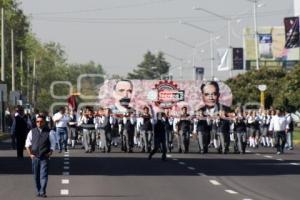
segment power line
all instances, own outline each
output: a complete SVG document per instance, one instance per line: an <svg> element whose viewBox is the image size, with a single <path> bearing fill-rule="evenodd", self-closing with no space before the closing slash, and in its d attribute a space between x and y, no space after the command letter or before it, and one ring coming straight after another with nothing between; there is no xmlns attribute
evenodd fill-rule
<svg viewBox="0 0 300 200"><path fill-rule="evenodd" d="M157 4L168 2L177 1L175 0L155 0L157 1L152 0L152 1L142 3L130 4L126 4L114 6L103 8L88 9L76 10L67 11L55 12L45 12L35 13L31 13L31 15L36 15L34 16L41 15L53 15L70 14L74 14L79 13L77 14L86 13L99 12L104 11L118 9L124 9L129 8L140 7Z"/></svg>

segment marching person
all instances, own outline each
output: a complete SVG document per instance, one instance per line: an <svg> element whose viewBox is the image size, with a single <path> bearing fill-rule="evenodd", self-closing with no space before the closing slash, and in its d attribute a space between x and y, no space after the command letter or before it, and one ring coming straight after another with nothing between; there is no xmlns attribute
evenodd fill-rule
<svg viewBox="0 0 300 200"><path fill-rule="evenodd" d="M286 134L288 130L289 126L288 122L284 114L281 110L276 110L276 115L272 117L269 128L270 131L274 131L277 150L277 154L282 154L284 151L284 149L286 141Z"/></svg>
<svg viewBox="0 0 300 200"><path fill-rule="evenodd" d="M187 111L187 107L185 106L183 106L181 110L182 110L182 115L181 113L179 121L177 125L178 127L178 131L179 135L178 136L179 150L180 154L183 150L184 153L188 153L189 151L190 134L191 130L191 121L190 116Z"/></svg>
<svg viewBox="0 0 300 200"><path fill-rule="evenodd" d="M208 119L204 115L202 110L199 110L197 114L197 118L195 119L194 130L193 132L197 135L199 148L199 153L208 153L208 146L210 142L210 131L208 123Z"/></svg>
<svg viewBox="0 0 300 200"><path fill-rule="evenodd" d="M66 153L67 150L67 142L68 138L67 127L69 120L70 120L68 115L66 113L66 109L65 107L61 107L57 113L53 116L53 122L55 123L56 129L56 133L59 145L59 154L60 152L61 154L63 147Z"/></svg>
<svg viewBox="0 0 300 200"><path fill-rule="evenodd" d="M48 173L49 159L55 149L55 136L53 131L51 134L49 129L46 125L45 116L39 114L36 119L36 128L34 128L29 132L27 137L25 146L30 157L32 161L32 169L34 177L35 184L37 195L35 196L40 197L46 198L47 197L46 193L46 189L48 180Z"/></svg>
<svg viewBox="0 0 300 200"><path fill-rule="evenodd" d="M83 130L83 140L85 151L85 153L92 153L94 150L95 152L96 138L95 127L95 123L94 119L93 110L91 107L87 107L86 110L86 112L79 123Z"/></svg>
<svg viewBox="0 0 300 200"><path fill-rule="evenodd" d="M247 136L246 123L246 119L242 112L240 110L238 113L237 111L234 121L235 126L235 130L237 137L237 143L238 149L240 154L245 154L246 150L247 142Z"/></svg>
<svg viewBox="0 0 300 200"><path fill-rule="evenodd" d="M147 106L145 106L143 110L144 111L142 115L141 114L142 119L141 128L141 136L143 140L143 144L142 151L143 152L147 151L149 153L151 150L151 146L153 134L152 119L152 117Z"/></svg>
<svg viewBox="0 0 300 200"><path fill-rule="evenodd" d="M161 149L162 154L162 158L161 158L164 162L166 159L166 154L167 150L166 147L166 143L165 124L167 122L162 119L165 117L165 113L158 112L157 115L157 119L154 121L156 121L154 125L154 148L150 153L148 157L149 160L151 160L153 155L159 150L157 149Z"/></svg>
<svg viewBox="0 0 300 200"><path fill-rule="evenodd" d="M27 135L29 130L28 128L27 121L24 115L24 110L22 106L17 106L15 115L12 126L12 131L11 129L12 135L14 135L16 139L17 153L17 157L19 158L23 158L23 152Z"/></svg>

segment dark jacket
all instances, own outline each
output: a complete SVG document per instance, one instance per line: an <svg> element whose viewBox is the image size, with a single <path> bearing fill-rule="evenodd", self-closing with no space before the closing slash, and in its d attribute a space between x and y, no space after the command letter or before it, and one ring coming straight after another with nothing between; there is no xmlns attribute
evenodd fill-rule
<svg viewBox="0 0 300 200"><path fill-rule="evenodd" d="M38 128L36 128L32 129L32 147L31 145L32 152L35 156L39 157L43 157L44 156L48 153L50 152L50 145L51 145L49 137L49 130L46 126L45 128L43 128L41 132L40 132Z"/></svg>

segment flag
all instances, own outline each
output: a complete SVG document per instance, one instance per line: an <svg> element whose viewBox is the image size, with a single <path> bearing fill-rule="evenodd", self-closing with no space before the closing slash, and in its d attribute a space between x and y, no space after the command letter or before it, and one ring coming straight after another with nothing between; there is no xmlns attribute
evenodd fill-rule
<svg viewBox="0 0 300 200"><path fill-rule="evenodd" d="M225 71L230 69L231 68L227 65L228 61L229 57L228 59L229 49L226 49L222 56L220 64L218 66L218 71Z"/></svg>
<svg viewBox="0 0 300 200"><path fill-rule="evenodd" d="M243 48L232 48L232 56L233 66L233 70L243 70L244 68L244 61L243 52Z"/></svg>
<svg viewBox="0 0 300 200"><path fill-rule="evenodd" d="M76 96L74 95L72 95L67 99L68 103L68 107L73 110L76 110L77 108Z"/></svg>
<svg viewBox="0 0 300 200"><path fill-rule="evenodd" d="M299 17L286 17L288 18L284 18L285 34L286 43L285 44L285 48L296 48L300 46L299 33Z"/></svg>

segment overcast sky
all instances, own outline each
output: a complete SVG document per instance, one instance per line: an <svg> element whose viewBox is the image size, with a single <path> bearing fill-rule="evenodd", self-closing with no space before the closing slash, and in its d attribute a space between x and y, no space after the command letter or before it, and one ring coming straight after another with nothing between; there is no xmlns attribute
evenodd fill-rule
<svg viewBox="0 0 300 200"><path fill-rule="evenodd" d="M70 63L85 63L89 61L93 61L102 65L107 73L125 75L133 70L143 59L143 55L149 50L153 52L159 50L171 55L165 57L172 66L171 71L176 79L179 75L180 61L171 57L184 58L183 68L184 79L191 79L192 74L193 49L173 40L165 39L166 35L191 45L198 44L194 61L197 66L204 66L206 71L205 77L210 77L210 59L209 35L203 31L178 23L179 19L211 31L222 37L214 43L215 49L227 47L227 34L226 21L199 10L192 10L193 6L197 6L226 17L240 19L232 21L231 43L233 47L242 47L242 28L249 26L253 28L252 3L247 0L42 0L19 0L26 15L31 17L32 30L42 42L54 41L61 44L66 52ZM283 16L293 16L293 0L260 0L261 7L257 9L257 26L283 26ZM221 79L228 77L228 72L216 73L216 66L220 60L216 57L214 74Z"/></svg>

